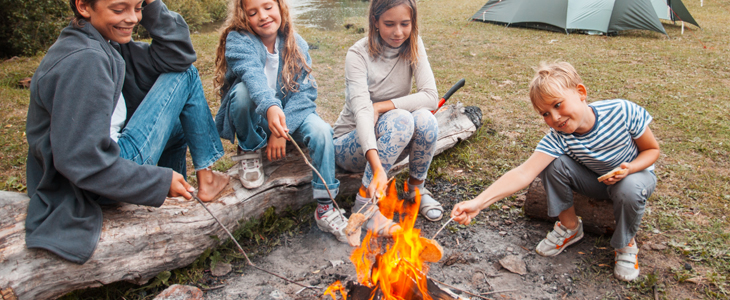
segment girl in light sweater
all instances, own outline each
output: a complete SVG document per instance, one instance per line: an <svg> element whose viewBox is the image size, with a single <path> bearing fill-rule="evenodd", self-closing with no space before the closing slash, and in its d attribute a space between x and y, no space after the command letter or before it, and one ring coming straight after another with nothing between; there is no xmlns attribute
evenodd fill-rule
<svg viewBox="0 0 730 300"><path fill-rule="evenodd" d="M369 201L372 194L382 195L387 183L387 173L396 162L409 157L408 198L413 199L417 189L421 196L420 213L429 220L437 221L442 218L443 208L423 186L435 149L438 133L437 120L430 111L437 108L437 91L434 77L422 41L418 35L416 2L412 0L372 0L369 14L369 34L350 48L346 57L346 103L334 127L336 164L351 172L365 172L353 211L358 211L363 205L372 205ZM378 212L365 226L381 235L388 235L398 230L398 226ZM414 78L417 89L416 93L410 94Z"/></svg>

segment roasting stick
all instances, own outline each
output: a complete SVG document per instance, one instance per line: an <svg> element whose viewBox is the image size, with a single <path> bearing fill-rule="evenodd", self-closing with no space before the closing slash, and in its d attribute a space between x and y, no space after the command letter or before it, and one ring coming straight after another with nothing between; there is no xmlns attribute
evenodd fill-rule
<svg viewBox="0 0 730 300"><path fill-rule="evenodd" d="M431 239L434 240L435 240L436 236L452 221L454 220L454 217L452 217L435 233Z"/></svg>
<svg viewBox="0 0 730 300"><path fill-rule="evenodd" d="M333 197L327 183L322 176L318 171L309 161L304 153L298 145L294 140L292 136L287 132L287 135L291 141L295 146L304 159L306 164L316 173L325 186L326 189L330 198L334 204L338 213L339 213L342 219L344 220L344 216L341 211L339 206Z"/></svg>
<svg viewBox="0 0 730 300"><path fill-rule="evenodd" d="M318 287L311 286L307 286L286 278L282 276L259 267L253 264L250 260L246 253L231 233L213 213L209 210L205 204L196 194L192 194L193 196L205 209L224 230L235 244L238 248L238 249L244 256L246 260L247 264L259 270L282 279L286 281L304 287L302 288L318 289Z"/></svg>

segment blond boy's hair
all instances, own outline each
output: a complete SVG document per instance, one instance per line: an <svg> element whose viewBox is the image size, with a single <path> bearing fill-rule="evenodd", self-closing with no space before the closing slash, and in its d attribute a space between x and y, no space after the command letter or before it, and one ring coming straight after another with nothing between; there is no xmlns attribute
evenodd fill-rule
<svg viewBox="0 0 730 300"><path fill-rule="evenodd" d="M533 107L538 111L538 104L548 99L553 98L560 97L566 89L575 89L580 84L582 84L582 80L573 66L567 62L556 62L548 63L542 61L536 70L536 75L531 81L529 87L529 94Z"/></svg>

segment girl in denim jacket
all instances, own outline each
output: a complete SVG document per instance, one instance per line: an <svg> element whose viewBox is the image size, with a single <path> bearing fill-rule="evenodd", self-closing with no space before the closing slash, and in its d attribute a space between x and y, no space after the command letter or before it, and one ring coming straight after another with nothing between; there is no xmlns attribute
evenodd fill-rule
<svg viewBox="0 0 730 300"><path fill-rule="evenodd" d="M233 160L240 160L239 179L244 187L251 189L261 186L265 181L262 162L262 150L266 145L266 154L269 160L276 160L285 157L285 147L289 132L296 142L303 142L309 149L313 163L326 182L327 186L313 173L313 197L319 203L315 215L318 227L323 231L333 233L342 243L347 241L343 231L348 222L341 211L335 210L326 188L336 197L340 183L335 177L334 147L332 143L332 128L317 115L315 101L317 94L316 84L311 74L311 59L308 53L308 45L294 30L287 4L284 0L245 0L233 2L233 10L229 15L221 35L216 55L216 73L215 86L219 89L222 102L216 120L220 136L233 142L238 139L238 154Z"/></svg>

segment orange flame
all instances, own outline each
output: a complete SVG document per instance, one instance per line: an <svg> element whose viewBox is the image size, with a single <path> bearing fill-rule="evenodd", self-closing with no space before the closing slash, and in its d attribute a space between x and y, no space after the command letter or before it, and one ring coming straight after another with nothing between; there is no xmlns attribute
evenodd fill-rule
<svg viewBox="0 0 730 300"><path fill-rule="evenodd" d="M423 299L432 299L428 292L426 275L428 267L420 256L426 246L419 238L421 230L414 227L420 204L420 194L416 191L416 197L414 202L399 200L395 184L391 184L385 197L379 201L378 205L382 214L391 220L394 216L399 215L401 229L392 235L392 242L379 239L377 233L369 230L364 238L360 247L355 249L350 257L357 270L357 279L360 284L373 288L378 287L383 295L383 299L394 300L409 299L416 288L423 295ZM344 289L339 289L344 298L345 294ZM370 300L376 295L372 294Z"/></svg>
<svg viewBox="0 0 730 300"><path fill-rule="evenodd" d="M339 291L342 296L343 300L347 300L347 294L344 287L343 286L339 280L335 282L327 288L323 295L327 295L331 296L333 300L337 300L335 291Z"/></svg>

